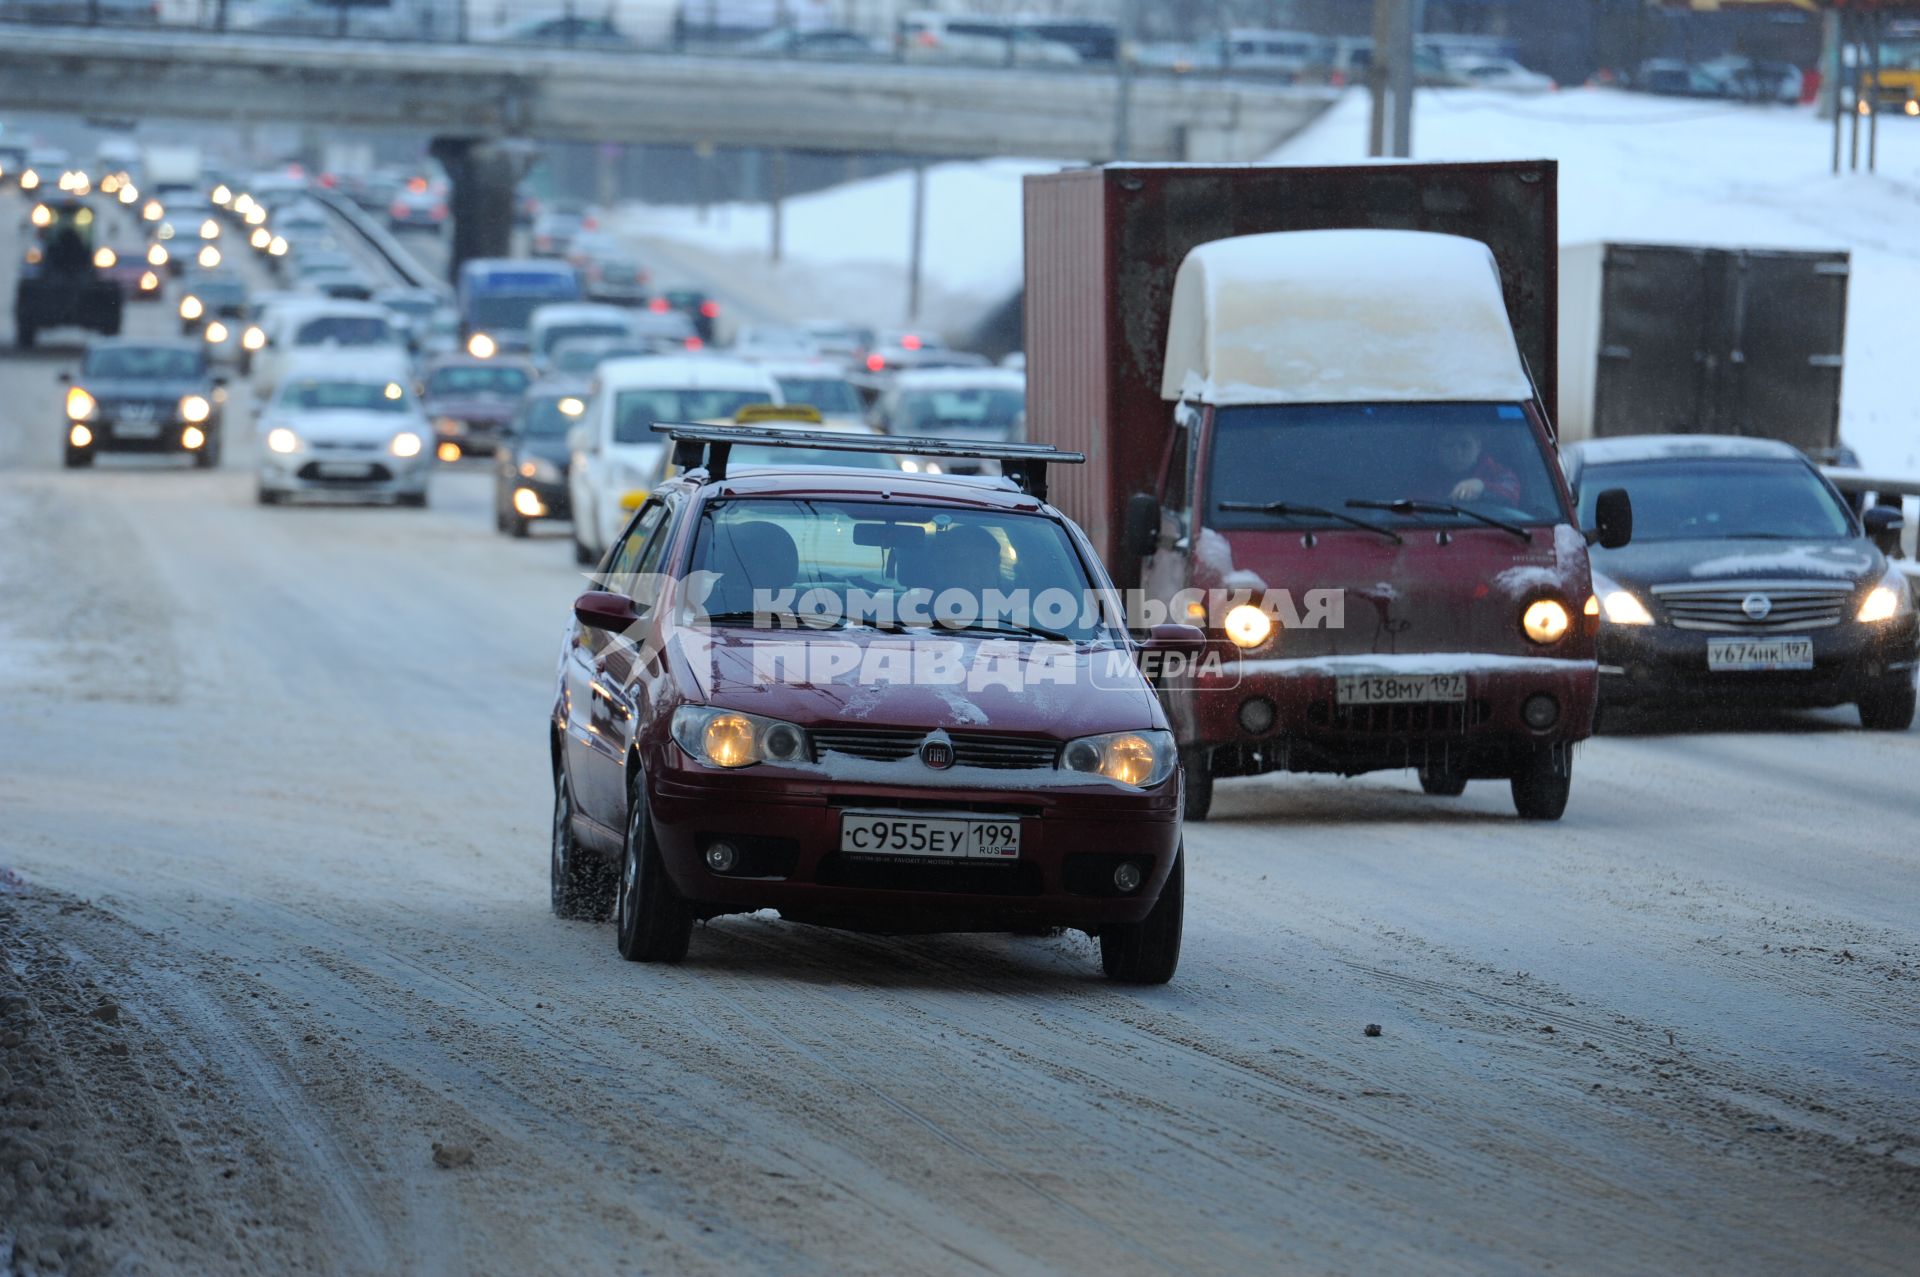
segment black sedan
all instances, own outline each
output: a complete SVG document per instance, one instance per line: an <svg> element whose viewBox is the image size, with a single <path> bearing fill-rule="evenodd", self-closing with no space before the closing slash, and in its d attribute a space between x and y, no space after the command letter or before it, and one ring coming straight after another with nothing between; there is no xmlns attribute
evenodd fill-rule
<svg viewBox="0 0 1920 1277"><path fill-rule="evenodd" d="M213 374L203 345L112 340L89 343L77 374L62 373L60 379L65 385L65 465L72 468L89 466L101 451L160 452L190 456L198 468L217 466L221 447L221 409L226 379Z"/></svg>
<svg viewBox="0 0 1920 1277"><path fill-rule="evenodd" d="M1908 577L1886 557L1898 546L1903 521L1897 509L1871 509L1860 519L1801 452L1771 440L1708 436L1646 436L1572 444L1562 452L1568 476L1585 517L1603 489L1624 488L1632 498L1635 526L1629 547L1592 551L1595 604L1600 613L1599 653L1602 707L1666 705L1681 702L1808 707L1855 704L1865 728L1903 732L1914 721L1920 626Z"/></svg>
<svg viewBox="0 0 1920 1277"><path fill-rule="evenodd" d="M550 377L537 382L524 397L519 410L502 433L495 454L496 479L495 494L496 526L501 532L517 537L526 537L535 521L570 518L567 476L570 454L566 435L584 413L588 389L586 381Z"/></svg>

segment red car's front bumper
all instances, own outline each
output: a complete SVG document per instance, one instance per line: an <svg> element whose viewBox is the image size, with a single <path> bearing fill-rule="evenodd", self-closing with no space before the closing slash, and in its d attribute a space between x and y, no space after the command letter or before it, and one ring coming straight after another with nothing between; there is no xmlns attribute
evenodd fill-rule
<svg viewBox="0 0 1920 1277"><path fill-rule="evenodd" d="M1153 790L1131 793L1103 784L991 789L930 788L814 780L798 783L769 775L674 769L650 779L650 812L665 866L681 893L713 914L772 908L793 919L896 933L1063 925L1088 929L1142 919L1157 900L1180 844L1178 772ZM856 857L839 851L842 812L882 810L927 815L1017 815L1021 826L1021 857L1009 862ZM735 845L742 857L733 874L717 874L707 867L703 853L718 839ZM1124 895L1113 886L1114 869L1128 860L1142 870L1141 886Z"/></svg>

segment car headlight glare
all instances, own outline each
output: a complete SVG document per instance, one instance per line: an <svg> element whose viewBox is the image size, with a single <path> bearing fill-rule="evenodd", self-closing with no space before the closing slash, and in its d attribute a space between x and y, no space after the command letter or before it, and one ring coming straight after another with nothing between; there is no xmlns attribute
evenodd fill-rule
<svg viewBox="0 0 1920 1277"><path fill-rule="evenodd" d="M1887 621L1900 614L1905 608L1910 598L1907 585L1896 570L1889 572L1881 583L1868 592L1856 614L1857 621L1864 623L1877 623Z"/></svg>
<svg viewBox="0 0 1920 1277"><path fill-rule="evenodd" d="M1223 628L1229 640L1242 649L1251 649L1260 646L1271 636L1273 626L1272 619L1258 607L1251 604L1240 604L1229 610L1223 620Z"/></svg>
<svg viewBox="0 0 1920 1277"><path fill-rule="evenodd" d="M89 446L93 439L92 431L83 424L75 423L70 427L69 440L70 445L77 448L83 448Z"/></svg>
<svg viewBox="0 0 1920 1277"><path fill-rule="evenodd" d="M672 736L685 752L697 760L712 766L734 769L762 762L803 763L810 759L804 731L791 723L736 711L697 706L683 706L675 711L671 727Z"/></svg>
<svg viewBox="0 0 1920 1277"><path fill-rule="evenodd" d="M170 259L170 254L164 246L159 244L154 244L148 249L147 260L149 264L156 267L166 265Z"/></svg>
<svg viewBox="0 0 1920 1277"><path fill-rule="evenodd" d="M251 352L261 350L266 344L266 336L263 329L257 326L249 326L243 333L241 341L243 348Z"/></svg>
<svg viewBox="0 0 1920 1277"><path fill-rule="evenodd" d="M1597 602L1594 606L1607 623L1618 625L1634 626L1654 624L1654 618L1639 597L1602 573L1595 571L1592 575L1592 589Z"/></svg>
<svg viewBox="0 0 1920 1277"><path fill-rule="evenodd" d="M141 275L139 282L140 290L147 291L157 290L160 285L159 278L151 269Z"/></svg>
<svg viewBox="0 0 1920 1277"><path fill-rule="evenodd" d="M269 248L273 237L270 231L263 227L256 227L249 237L249 243L254 249L264 251Z"/></svg>
<svg viewBox="0 0 1920 1277"><path fill-rule="evenodd" d="M72 421L82 421L93 417L97 407L96 400L85 390L77 386L69 389L66 400L66 413Z"/></svg>
<svg viewBox="0 0 1920 1277"><path fill-rule="evenodd" d="M390 444L389 450L395 457L410 458L420 454L423 445L419 435L412 432L403 432L395 435Z"/></svg>
<svg viewBox="0 0 1920 1277"><path fill-rule="evenodd" d="M204 314L204 305L196 296L189 294L181 299L178 310L181 318L190 321L198 319Z"/></svg>
<svg viewBox="0 0 1920 1277"><path fill-rule="evenodd" d="M204 331L204 339L211 344L225 343L230 334L227 326L220 322L215 321L208 324Z"/></svg>
<svg viewBox="0 0 1920 1277"><path fill-rule="evenodd" d="M1069 770L1098 775L1116 782L1139 788L1147 788L1159 784L1171 775L1177 763L1177 750L1171 733L1159 730L1145 730L1076 738L1066 745L1061 757L1062 766Z"/></svg>
<svg viewBox="0 0 1920 1277"><path fill-rule="evenodd" d="M1542 598L1535 600L1527 606L1522 617L1522 629L1530 640L1543 645L1558 642L1570 629L1571 619L1566 607L1554 599Z"/></svg>
<svg viewBox="0 0 1920 1277"><path fill-rule="evenodd" d="M210 243L202 247L197 257L198 265L205 269L211 269L219 266L222 258L218 249Z"/></svg>
<svg viewBox="0 0 1920 1277"><path fill-rule="evenodd" d="M93 260L95 268L104 270L114 267L118 261L117 255L112 248L103 246L95 252Z"/></svg>
<svg viewBox="0 0 1920 1277"><path fill-rule="evenodd" d="M204 423L210 417L211 405L205 397L198 395L188 395L180 401L179 409L182 417L186 422L194 424Z"/></svg>
<svg viewBox="0 0 1920 1277"><path fill-rule="evenodd" d="M489 335L483 332L477 332L470 337L467 346L468 353L476 358L483 359L491 358L497 353L498 347L497 342Z"/></svg>
<svg viewBox="0 0 1920 1277"><path fill-rule="evenodd" d="M299 443L298 438L292 430L284 427L277 427L268 432L267 445L272 452L283 454L290 454L298 450Z"/></svg>
<svg viewBox="0 0 1920 1277"><path fill-rule="evenodd" d="M552 483L558 483L561 477L558 467L552 461L539 457L530 457L522 461L518 469L523 478Z"/></svg>

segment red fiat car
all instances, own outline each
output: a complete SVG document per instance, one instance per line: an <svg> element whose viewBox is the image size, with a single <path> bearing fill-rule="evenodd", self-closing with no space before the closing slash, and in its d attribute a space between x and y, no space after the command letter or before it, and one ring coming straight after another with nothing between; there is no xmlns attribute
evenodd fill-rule
<svg viewBox="0 0 1920 1277"><path fill-rule="evenodd" d="M562 648L550 728L554 794L551 905L560 917L597 920L614 911L620 953L635 961L680 960L695 920L773 907L789 919L881 933L1074 927L1099 937L1106 974L1128 982L1164 983L1177 967L1182 924L1181 779L1174 740L1138 657L1181 659L1205 646L1201 630L1170 624L1136 641L1086 536L1044 500L1046 464L1079 457L1025 444L989 448L1009 478L968 479L801 465L726 473L726 453L735 442L960 456L968 447L908 439L860 440L781 430L718 427L671 430L685 472L640 505L601 565L600 589L581 595Z"/></svg>

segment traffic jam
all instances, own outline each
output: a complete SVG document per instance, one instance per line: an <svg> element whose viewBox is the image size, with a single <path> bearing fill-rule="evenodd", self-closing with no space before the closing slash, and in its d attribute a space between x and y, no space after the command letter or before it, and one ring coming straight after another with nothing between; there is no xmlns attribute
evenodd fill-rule
<svg viewBox="0 0 1920 1277"><path fill-rule="evenodd" d="M248 432L261 505L313 498L426 506L436 466L492 456L495 527L514 537L561 519L590 578L562 644L548 733L553 782L551 909L562 918L614 921L619 953L635 961L679 961L698 921L744 911L882 932L1077 929L1097 938L1109 977L1153 984L1174 977L1182 941L1182 823L1208 820L1217 781L1272 772L1414 771L1426 795L1457 798L1474 781L1506 782L1521 820L1557 821L1569 804L1578 746L1610 714L1683 698L1855 706L1866 730L1909 728L1920 635L1898 508L1845 495L1789 443L1702 435L1559 440L1539 369L1552 369L1553 164L1390 165L1356 170L1089 168L1027 179L1026 207L1062 236L1083 232L1063 210L1090 197L1131 228L1083 273L1035 272L1025 373L994 368L925 337L743 331L730 349L710 345L711 298L588 301L586 273L562 256L467 261L454 296L381 288L338 239L352 228L297 175L143 194L128 174L62 173L58 196L24 190L37 239L16 305L22 334L71 323L101 332L64 380L68 467L117 451L171 452L213 467L229 433ZM110 272L123 253L167 273L182 337L157 343L117 337L121 305L142 299ZM1297 224L1286 210L1303 198L1377 208L1411 196L1445 209L1418 226ZM1088 295L1150 327L1157 363L1132 362L1071 299ZM1209 240L1178 211L1211 197L1251 211ZM229 423L224 407L233 378L251 382L255 419ZM1403 281L1425 279L1431 304L1407 311ZM142 233L112 250L104 227L125 221Z"/></svg>
<svg viewBox="0 0 1920 1277"><path fill-rule="evenodd" d="M462 237L474 172L446 147L74 126L0 130L0 222L14 345L0 372L0 727L0 1274L1257 1271L1899 1272L1919 1235L1910 777L1920 657L1920 575L1898 451L1876 436L1898 327L1860 322L1904 288L1862 231L1846 249L1571 235L1593 177L1563 158L1324 160L1312 146L1250 162L962 162L855 177L804 158L770 259L751 203L630 199L558 147L510 173L493 247ZM1450 141L1518 119L1616 145L1636 165L1655 130L1775 119L1778 102L1683 108L1624 92L1454 86L1422 123ZM875 302L903 278L891 263L811 253L823 225L856 239L912 201L935 210L910 305ZM956 223L1001 232L1016 291L956 321ZM1315 85L1305 142L1365 124L1341 86ZM1141 100L1221 87L1175 70Z"/></svg>

